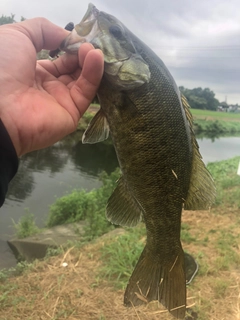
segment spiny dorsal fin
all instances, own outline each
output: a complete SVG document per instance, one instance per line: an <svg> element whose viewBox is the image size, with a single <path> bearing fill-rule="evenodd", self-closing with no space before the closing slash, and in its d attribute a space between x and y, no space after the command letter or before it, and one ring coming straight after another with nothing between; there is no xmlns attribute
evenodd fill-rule
<svg viewBox="0 0 240 320"><path fill-rule="evenodd" d="M184 205L184 210L200 210L209 209L214 202L215 201L216 193L214 182L211 175L207 169L202 159L202 157L199 151L199 146L196 140L193 130L193 118L190 112L190 107L185 96L181 95L182 102L190 128L192 144L193 159L192 162L192 168L190 184L187 198Z"/></svg>
<svg viewBox="0 0 240 320"><path fill-rule="evenodd" d="M85 144L87 143L92 144L102 141L106 140L108 138L109 134L109 128L107 120L102 109L100 107L100 109L93 118L89 124L86 130L83 135L82 139L82 143Z"/></svg>
<svg viewBox="0 0 240 320"><path fill-rule="evenodd" d="M106 213L107 219L114 224L124 226L132 227L136 225L140 220L142 211L140 206L128 190L128 187L123 178L124 177L120 177L117 186L110 197L107 204Z"/></svg>

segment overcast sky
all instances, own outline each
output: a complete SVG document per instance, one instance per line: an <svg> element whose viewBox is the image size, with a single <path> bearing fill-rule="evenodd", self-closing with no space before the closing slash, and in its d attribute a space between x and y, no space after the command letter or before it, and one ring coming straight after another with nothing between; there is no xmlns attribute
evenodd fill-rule
<svg viewBox="0 0 240 320"><path fill-rule="evenodd" d="M169 69L178 84L191 89L195 87L208 87L216 93L216 98L224 102L226 98L228 103L240 103L240 0L234 0L147 0L95 0L94 3L99 10L104 11L115 16L159 55ZM87 9L89 1L81 0L1 0L0 15L8 15L15 14L15 20L20 21L21 16L28 18L42 16L63 27L71 20L75 24L81 20Z"/></svg>

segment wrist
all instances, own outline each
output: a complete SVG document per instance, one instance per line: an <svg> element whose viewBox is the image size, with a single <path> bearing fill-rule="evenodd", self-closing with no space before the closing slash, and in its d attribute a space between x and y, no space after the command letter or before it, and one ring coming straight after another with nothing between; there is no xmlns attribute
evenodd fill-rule
<svg viewBox="0 0 240 320"><path fill-rule="evenodd" d="M8 120L3 117L0 116L0 140L1 138L0 146L1 148L4 143L2 135L4 135L4 138L7 143L8 147L9 147L11 143L11 148L13 148L15 152L17 157L19 157L21 154L21 149L18 142L19 140L17 137L17 131L15 128L15 126L8 122ZM6 147L4 144L4 148Z"/></svg>
<svg viewBox="0 0 240 320"><path fill-rule="evenodd" d="M8 185L16 173L18 168L18 159L16 151L9 135L3 123L0 118L0 207L3 203L8 189Z"/></svg>

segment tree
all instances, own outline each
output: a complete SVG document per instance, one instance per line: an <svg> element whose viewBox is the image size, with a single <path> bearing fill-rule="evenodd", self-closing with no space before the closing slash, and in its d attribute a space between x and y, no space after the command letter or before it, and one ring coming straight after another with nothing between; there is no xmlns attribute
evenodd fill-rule
<svg viewBox="0 0 240 320"><path fill-rule="evenodd" d="M205 98L194 95L190 95L188 99L189 99L189 104L190 104L192 108L199 109L207 109L207 100Z"/></svg>
<svg viewBox="0 0 240 320"><path fill-rule="evenodd" d="M15 14L11 14L11 16L7 16L3 15L0 17L0 25L15 23L18 22L13 18L15 18ZM21 15L21 20L19 21L23 21L27 19L26 18L22 16Z"/></svg>
<svg viewBox="0 0 240 320"><path fill-rule="evenodd" d="M16 21L14 19L15 15L13 14L10 15L12 16L8 16L2 15L0 18L0 25L15 23Z"/></svg>
<svg viewBox="0 0 240 320"><path fill-rule="evenodd" d="M208 88L203 89L200 87L192 89L188 89L183 87L184 86L180 86L179 88L183 95L187 98L189 103L192 108L200 109L217 110L218 104L219 106L219 102L215 97L215 93Z"/></svg>
<svg viewBox="0 0 240 320"><path fill-rule="evenodd" d="M216 110L219 104L219 102L215 97L215 93L208 88L205 88L202 92L202 96L207 100L208 108L206 109L215 110Z"/></svg>

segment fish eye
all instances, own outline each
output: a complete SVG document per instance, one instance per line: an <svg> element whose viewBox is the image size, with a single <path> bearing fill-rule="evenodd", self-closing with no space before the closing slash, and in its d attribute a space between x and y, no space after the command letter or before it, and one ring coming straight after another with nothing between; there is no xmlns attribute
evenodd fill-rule
<svg viewBox="0 0 240 320"><path fill-rule="evenodd" d="M116 38L122 38L122 29L117 25L112 25L111 27L110 25L109 32Z"/></svg>

